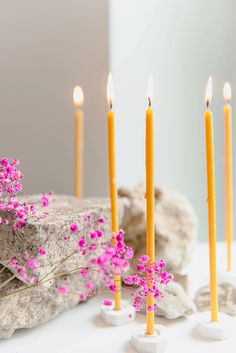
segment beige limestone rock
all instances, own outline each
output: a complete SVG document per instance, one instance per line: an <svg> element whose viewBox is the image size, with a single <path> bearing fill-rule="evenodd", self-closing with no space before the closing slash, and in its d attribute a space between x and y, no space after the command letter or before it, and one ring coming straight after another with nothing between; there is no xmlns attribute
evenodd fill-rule
<svg viewBox="0 0 236 353"><path fill-rule="evenodd" d="M76 305L81 301L80 297L81 293L85 293L85 284L78 271L77 273L56 278L50 287L46 287L39 285L32 287L26 285L16 278L9 283L0 290L0 338L7 338L11 336L16 329L25 328L30 328L41 324L55 317L63 311ZM71 294L63 296L58 293L57 288L63 285L69 286ZM1 283L12 275L10 271L6 270L0 274L0 283ZM15 294L10 295L8 294L15 292Z"/></svg>
<svg viewBox="0 0 236 353"><path fill-rule="evenodd" d="M236 315L236 287L234 284L227 282L220 282L222 283L218 283L218 293L219 307L219 311L231 315ZM199 289L200 290L196 293L195 300L196 305L199 311L206 311L210 310L210 287L208 286L204 286L203 288Z"/></svg>
<svg viewBox="0 0 236 353"><path fill-rule="evenodd" d="M110 215L110 208L108 200L104 199L92 199L80 200L74 197L66 196L55 196L52 203L47 209L49 213L48 217L37 222L30 218L26 227L13 233L11 227L0 225L0 238L1 242L0 253L1 263L7 267L0 275L0 337L4 338L9 337L19 328L27 328L36 326L53 318L63 311L76 305L80 300L80 295L86 292L84 286L86 285L79 272L68 275L61 275L64 273L87 265L84 258L77 252L71 257L64 262L63 261L74 251L79 237L83 236L89 236L91 230L95 227L94 220L101 216L105 217L109 220ZM39 266L39 271L33 274L38 281L44 279L43 283L32 287L27 280L23 283L20 275L15 269L9 265L9 259L16 258L19 264L24 266L26 262L24 253L28 253L30 257L37 258L37 263ZM61 285L67 285L70 289L70 294L66 296L59 295L56 288ZM109 221L106 224L100 225L100 229L104 230L106 239L111 238L110 223ZM70 226L71 222L79 224L79 233L76 235L70 234ZM46 248L48 254L44 256L38 254L38 246ZM41 196L34 195L25 197L24 200L34 201L38 200ZM12 273L17 277L1 288L1 284L8 278L12 276ZM84 222L84 216L91 215L92 219L90 222ZM68 236L67 240L63 239Z"/></svg>
<svg viewBox="0 0 236 353"><path fill-rule="evenodd" d="M168 319L175 319L181 317L190 316L195 312L196 308L194 304L187 295L181 285L174 281L168 284L164 289L164 297L158 301L158 309L156 313L159 316L163 316Z"/></svg>
<svg viewBox="0 0 236 353"><path fill-rule="evenodd" d="M185 288L186 272L194 250L196 242L197 226L197 217L191 205L185 197L178 193L164 189L156 189L155 217L156 247L157 258L166 260L169 269L182 283ZM134 248L136 256L146 253L146 239L145 235L146 229L146 213L145 190L143 185L139 185L133 189L123 188L119 189L119 194L124 204L124 213L122 225L126 233L126 238L130 245Z"/></svg>
<svg viewBox="0 0 236 353"><path fill-rule="evenodd" d="M14 232L11 227L1 224L0 227L0 239L1 243L0 252L0 263L7 267L18 278L22 280L22 276L17 272L15 268L9 265L9 260L15 257L20 265L25 266L27 261L25 255L28 254L30 258L37 258L37 272L30 273L36 280L40 280L54 268L61 261L71 254L76 248L79 237L84 236L88 237L91 231L95 226L94 224L96 219L101 216L105 217L109 220L110 216L110 210L109 201L105 199L88 199L82 200L71 196L55 195L51 204L47 209L49 215L44 219L37 221L33 219L29 219L27 225L23 228ZM69 258L66 262L55 270L54 273L71 270L84 260L80 258L77 253ZM111 236L109 221L107 223L100 225L100 229L104 230L106 238ZM79 227L79 234L70 234L70 223L77 223ZM41 200L39 195L32 195L24 198L24 200L33 201ZM47 251L47 256L40 255L38 251L38 247L44 247ZM84 222L84 217L89 214L92 218L90 222ZM27 282L27 279L23 281Z"/></svg>

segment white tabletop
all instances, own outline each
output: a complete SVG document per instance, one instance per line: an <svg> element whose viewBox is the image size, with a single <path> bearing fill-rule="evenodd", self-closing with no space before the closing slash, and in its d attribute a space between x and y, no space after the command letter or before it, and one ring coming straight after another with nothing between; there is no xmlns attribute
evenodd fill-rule
<svg viewBox="0 0 236 353"><path fill-rule="evenodd" d="M70 310L64 313L47 323L33 329L24 329L16 331L12 338L0 342L0 353L91 353L95 352L110 353L136 353L130 345L130 338L134 327L145 322L145 317L141 314L137 315L136 321L122 327L110 327L103 323L99 315L99 308L104 296L101 292L97 297ZM232 319L232 335L230 339L225 341L212 341L198 337L194 332L197 317L198 313L188 318L183 318L171 321L163 318L158 318L157 321L167 327L169 340L167 353L220 353L224 352L230 353L235 352L236 342L236 317ZM204 282L206 277L206 268L208 268L208 248L206 244L200 244L193 259L191 266L191 275L194 280L194 291L198 287L197 283ZM218 247L218 268L223 271L226 262L225 255L226 255L225 244L219 242ZM236 247L234 247L234 257L236 257Z"/></svg>

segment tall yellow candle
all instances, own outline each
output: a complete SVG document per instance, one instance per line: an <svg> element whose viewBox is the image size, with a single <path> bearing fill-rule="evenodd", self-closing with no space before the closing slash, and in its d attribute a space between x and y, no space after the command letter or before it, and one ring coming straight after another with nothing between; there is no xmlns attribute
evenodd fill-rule
<svg viewBox="0 0 236 353"><path fill-rule="evenodd" d="M150 263L153 263L155 260L155 239L154 220L155 198L155 190L154 167L154 112L151 107L151 103L153 95L153 80L152 75L149 80L148 87L147 96L149 104L149 107L146 112L146 250ZM148 311L149 306L154 306L154 296L150 294L147 299L146 322L146 331L147 335L154 335L154 319L155 321L154 311ZM152 285L152 283L149 284Z"/></svg>
<svg viewBox="0 0 236 353"><path fill-rule="evenodd" d="M84 115L82 110L81 107L82 106L84 101L84 97L82 89L79 85L74 88L73 97L73 101L76 108L77 108L75 112L75 196L81 198L83 195L83 156L84 126Z"/></svg>
<svg viewBox="0 0 236 353"><path fill-rule="evenodd" d="M214 141L213 122L213 118L212 113L209 109L209 105L211 101L212 97L212 79L210 76L209 78L206 90L205 98L207 106L207 110L205 112L206 145L207 172L208 186L208 212L209 234L209 245L210 267L210 290L211 312L211 320L214 322L218 321L218 299L217 276L216 253L216 207L215 184L215 172L214 149Z"/></svg>
<svg viewBox="0 0 236 353"><path fill-rule="evenodd" d="M224 112L225 134L225 201L226 223L226 230L227 252L227 267L228 271L231 271L232 255L233 226L233 182L232 173L233 175L232 168L232 128L231 107L230 103L231 97L231 87L229 83L225 82L223 90L223 95L226 102L224 106Z"/></svg>
<svg viewBox="0 0 236 353"><path fill-rule="evenodd" d="M115 129L115 115L113 110L114 96L114 90L112 76L109 72L107 87L107 98L109 106L108 117L108 138L109 160L109 169L110 191L111 208L112 226L112 230L116 235L119 231L119 223L118 202L117 184L116 173L116 145L115 134L116 130ZM115 310L121 310L121 281L120 276L116 276L115 279L116 287L117 289L114 295L115 306Z"/></svg>

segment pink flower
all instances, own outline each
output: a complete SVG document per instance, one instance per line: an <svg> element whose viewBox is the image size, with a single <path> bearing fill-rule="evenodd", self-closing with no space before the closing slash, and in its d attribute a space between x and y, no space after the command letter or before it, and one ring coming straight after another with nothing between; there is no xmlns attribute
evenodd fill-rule
<svg viewBox="0 0 236 353"><path fill-rule="evenodd" d="M110 247L106 248L105 254L111 256L115 255L116 253L116 251L114 247Z"/></svg>
<svg viewBox="0 0 236 353"><path fill-rule="evenodd" d="M84 221L90 221L92 219L91 215L88 214L84 216Z"/></svg>
<svg viewBox="0 0 236 353"><path fill-rule="evenodd" d="M94 282L91 282L91 281L87 283L86 286L87 290L90 292L94 290L95 286Z"/></svg>
<svg viewBox="0 0 236 353"><path fill-rule="evenodd" d="M104 223L106 222L106 219L102 217L100 217L99 219L98 217L98 222L103 224Z"/></svg>
<svg viewBox="0 0 236 353"><path fill-rule="evenodd" d="M113 304L114 303L110 300L104 300L103 303L103 305L108 306L112 306Z"/></svg>
<svg viewBox="0 0 236 353"><path fill-rule="evenodd" d="M128 259L132 259L134 254L134 250L130 247L127 247L125 253L126 258Z"/></svg>
<svg viewBox="0 0 236 353"><path fill-rule="evenodd" d="M87 300L87 295L83 293L80 295L80 301L82 301L82 302Z"/></svg>
<svg viewBox="0 0 236 353"><path fill-rule="evenodd" d="M159 266L159 267L163 269L166 268L166 264L165 261L161 260L161 262L160 260L158 264Z"/></svg>
<svg viewBox="0 0 236 353"><path fill-rule="evenodd" d="M45 207L49 206L49 200L44 194L41 199L41 203L43 207Z"/></svg>
<svg viewBox="0 0 236 353"><path fill-rule="evenodd" d="M86 247L87 243L85 237L84 236L82 237L81 238L78 242L78 245L81 250L83 248Z"/></svg>
<svg viewBox="0 0 236 353"><path fill-rule="evenodd" d="M17 184L16 182L15 189L17 192L21 192L22 190L22 184L18 183Z"/></svg>
<svg viewBox="0 0 236 353"><path fill-rule="evenodd" d="M99 230L96 231L98 237L100 238L103 237L104 233L103 231Z"/></svg>
<svg viewBox="0 0 236 353"><path fill-rule="evenodd" d="M9 194L14 194L15 192L15 188L11 187L9 187L7 191L8 191Z"/></svg>
<svg viewBox="0 0 236 353"><path fill-rule="evenodd" d="M147 263L149 260L149 256L147 255L143 255L140 257L140 261L144 263Z"/></svg>
<svg viewBox="0 0 236 353"><path fill-rule="evenodd" d="M81 269L80 273L82 276L83 277L88 277L89 273L89 269L88 268L84 268L82 269Z"/></svg>
<svg viewBox="0 0 236 353"><path fill-rule="evenodd" d="M45 248L39 247L38 250L41 255L47 255L47 250Z"/></svg>
<svg viewBox="0 0 236 353"><path fill-rule="evenodd" d="M69 291L69 287L67 286L59 286L57 289L58 293L63 296L67 295Z"/></svg>
<svg viewBox="0 0 236 353"><path fill-rule="evenodd" d="M27 267L31 269L35 269L36 267L36 259L32 259L28 261L27 262Z"/></svg>
<svg viewBox="0 0 236 353"><path fill-rule="evenodd" d="M15 267L16 267L17 263L17 260L16 259L12 259L10 262L10 266Z"/></svg>
<svg viewBox="0 0 236 353"><path fill-rule="evenodd" d="M14 158L12 162L12 163L14 166L18 166L20 163L20 161L18 159Z"/></svg>
<svg viewBox="0 0 236 353"><path fill-rule="evenodd" d="M114 293L114 291L115 293L117 288L115 284L111 284L109 287L109 290Z"/></svg>
<svg viewBox="0 0 236 353"><path fill-rule="evenodd" d="M33 213L37 212L36 211L36 209L35 205L31 205L30 207L30 211Z"/></svg>
<svg viewBox="0 0 236 353"><path fill-rule="evenodd" d="M5 157L1 159L0 162L0 163L6 167L9 165L9 159L6 157Z"/></svg>
<svg viewBox="0 0 236 353"><path fill-rule="evenodd" d="M98 235L96 231L91 231L90 234L91 239L96 240L98 237Z"/></svg>
<svg viewBox="0 0 236 353"><path fill-rule="evenodd" d="M72 233L77 233L78 229L78 225L74 223L70 225L70 229Z"/></svg>
<svg viewBox="0 0 236 353"><path fill-rule="evenodd" d="M16 267L16 269L19 274L23 274L25 271L26 270L25 267L17 264Z"/></svg>
<svg viewBox="0 0 236 353"><path fill-rule="evenodd" d="M118 243L117 241L116 248L120 251L122 251L124 248L124 243L119 241Z"/></svg>
<svg viewBox="0 0 236 353"><path fill-rule="evenodd" d="M106 254L101 254L97 259L97 264L101 266L102 266L108 262L110 260L110 256L109 255L105 253Z"/></svg>
<svg viewBox="0 0 236 353"><path fill-rule="evenodd" d="M144 272L146 268L145 267L143 264L137 264L137 270L141 272Z"/></svg>
<svg viewBox="0 0 236 353"><path fill-rule="evenodd" d="M124 233L120 231L118 235L117 233L116 239L118 242L121 241L125 240L124 239Z"/></svg>

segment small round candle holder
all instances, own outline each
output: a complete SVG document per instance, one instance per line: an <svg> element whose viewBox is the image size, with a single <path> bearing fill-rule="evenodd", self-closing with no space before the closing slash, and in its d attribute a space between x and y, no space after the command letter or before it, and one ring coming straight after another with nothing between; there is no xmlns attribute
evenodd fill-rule
<svg viewBox="0 0 236 353"><path fill-rule="evenodd" d="M129 323L134 320L136 313L134 308L133 305L129 304L128 302L124 301L121 302L121 309L119 310L115 310L115 306L114 301L112 301L112 305L108 306L107 306L103 304L101 306L101 316L104 322L112 326L121 326Z"/></svg>
<svg viewBox="0 0 236 353"><path fill-rule="evenodd" d="M229 338L232 324L231 323L231 317L228 315L224 313L219 313L217 322L212 322L210 318L211 318L211 313L209 312L205 312L201 314L200 313L196 328L197 333L201 336L205 338L207 338L215 340L224 340Z"/></svg>
<svg viewBox="0 0 236 353"><path fill-rule="evenodd" d="M131 343L133 347L136 351L138 353L164 353L166 352L167 344L167 332L165 327L161 325L155 325L154 330L154 334L152 335L147 335L146 332L146 325L142 325L137 328L136 329L133 334L131 339Z"/></svg>

